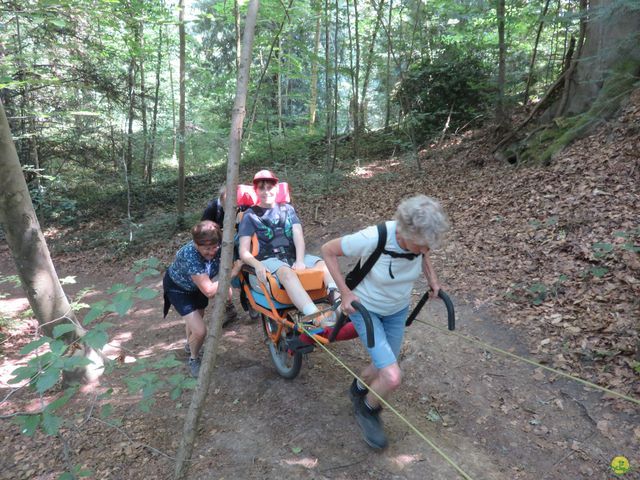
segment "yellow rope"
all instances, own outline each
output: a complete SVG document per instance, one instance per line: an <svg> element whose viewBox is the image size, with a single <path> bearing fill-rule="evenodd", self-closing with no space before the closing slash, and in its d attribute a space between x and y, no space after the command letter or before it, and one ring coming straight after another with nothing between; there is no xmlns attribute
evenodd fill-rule
<svg viewBox="0 0 640 480"><path fill-rule="evenodd" d="M342 367L346 370L355 378L368 388L370 392L374 394L381 402L386 407L405 423L410 428L453 467L465 480L474 480L436 445L421 432L407 419L399 412L394 408L383 398L368 385L330 350L320 342L308 331L306 326L300 325L303 331L311 338Z"/></svg>
<svg viewBox="0 0 640 480"><path fill-rule="evenodd" d="M463 335L459 333L450 331L444 328L422 320L415 320L418 322L429 326L433 328L458 337L470 342L478 344L489 350L497 352L504 355L552 372L558 375L574 380L587 386L626 400L636 404L640 406L640 400L629 396L606 388L578 377L541 364L532 360L522 357L479 340Z"/></svg>

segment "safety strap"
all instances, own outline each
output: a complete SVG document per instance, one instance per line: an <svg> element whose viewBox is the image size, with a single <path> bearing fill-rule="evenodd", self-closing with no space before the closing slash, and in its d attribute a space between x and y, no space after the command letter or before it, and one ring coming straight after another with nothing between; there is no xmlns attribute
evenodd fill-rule
<svg viewBox="0 0 640 480"><path fill-rule="evenodd" d="M362 281L371 270L379 258L383 251L386 243L387 234L386 223L384 222L376 225L378 233L378 242L375 249L362 266L359 260L356 266L346 276L345 281L348 288L352 290Z"/></svg>
<svg viewBox="0 0 640 480"><path fill-rule="evenodd" d="M290 264L295 258L295 253L291 238L286 235L286 226L289 215L285 204L277 204L279 211L277 223L265 222L260 215L257 215L260 221L266 228L270 229L274 238L279 231L282 235L277 239L278 243L271 242L263 246L263 248L252 254L259 260L263 260L266 258L276 257ZM256 237L256 244L259 244Z"/></svg>

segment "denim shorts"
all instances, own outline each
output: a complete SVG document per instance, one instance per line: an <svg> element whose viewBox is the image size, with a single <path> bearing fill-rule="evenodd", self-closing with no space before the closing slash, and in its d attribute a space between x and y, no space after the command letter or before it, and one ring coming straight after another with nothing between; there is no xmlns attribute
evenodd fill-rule
<svg viewBox="0 0 640 480"><path fill-rule="evenodd" d="M209 300L199 289L192 291L187 291L179 287L170 277L166 272L163 279L164 299L164 315L166 316L171 304L181 316L185 316L195 311L207 308Z"/></svg>
<svg viewBox="0 0 640 480"><path fill-rule="evenodd" d="M381 369L398 362L399 354L403 339L406 319L407 319L409 307L407 306L398 312L384 316L369 311L372 321L374 332L374 339L375 343L373 348L368 348L366 344L366 330L364 321L362 315L357 311L349 316L363 344L368 351L376 368Z"/></svg>
<svg viewBox="0 0 640 480"><path fill-rule="evenodd" d="M260 261L265 265L265 267L270 273L274 274L280 267L284 266L291 267L288 263L278 258L274 257L269 257ZM305 254L304 259L304 263L307 268L311 268L315 266L317 262L321 261L321 258L313 255Z"/></svg>

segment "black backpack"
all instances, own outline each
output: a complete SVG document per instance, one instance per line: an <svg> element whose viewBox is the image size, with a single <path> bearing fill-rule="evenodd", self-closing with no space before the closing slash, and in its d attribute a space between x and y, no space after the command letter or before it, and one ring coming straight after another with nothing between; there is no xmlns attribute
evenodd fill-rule
<svg viewBox="0 0 640 480"><path fill-rule="evenodd" d="M356 265L345 277L345 281L348 288L352 290L365 278L379 258L383 251L386 243L387 234L386 223L384 222L376 225L378 232L378 242L376 248L361 267L360 260Z"/></svg>
<svg viewBox="0 0 640 480"><path fill-rule="evenodd" d="M373 267L379 258L383 253L392 257L393 258L402 258L410 260L417 258L421 254L405 253L400 253L388 251L384 247L386 243L387 235L386 223L384 222L376 225L378 232L378 242L375 249L362 266L360 264L360 260L351 272L346 276L345 281L350 290L354 288L363 280ZM389 265L389 274L391 278L395 278Z"/></svg>
<svg viewBox="0 0 640 480"><path fill-rule="evenodd" d="M383 252L396 258L403 258L412 259L421 255L417 254L409 254L390 252L384 249L386 243L387 235L386 223L383 222L376 225L378 232L378 242L375 249L362 266L359 260L353 269L349 272L345 278L345 282L348 288L352 290L362 281L371 270ZM407 326L411 324L416 317L428 298L428 291L427 291L410 314L406 322ZM393 277L390 266L389 274Z"/></svg>

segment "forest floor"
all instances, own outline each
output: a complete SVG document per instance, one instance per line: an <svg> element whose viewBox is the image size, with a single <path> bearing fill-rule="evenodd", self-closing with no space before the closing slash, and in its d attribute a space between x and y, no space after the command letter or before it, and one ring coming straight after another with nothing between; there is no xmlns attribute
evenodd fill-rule
<svg viewBox="0 0 640 480"><path fill-rule="evenodd" d="M401 197L423 192L441 200L453 223L448 243L432 260L456 307L457 329L447 333L443 303L432 300L409 329L400 358L405 379L390 404L413 428L388 408L382 415L391 445L380 454L366 447L355 424L347 391L352 376L321 348L305 357L301 374L290 382L279 377L270 363L260 325L243 312L237 322L224 329L216 359L216 369L200 424L189 476L195 479L453 479L457 478L490 479L640 479L640 405L517 359L513 354L640 399L639 321L640 317L640 223L640 91L635 94L620 116L566 150L549 168L503 165L491 161L491 138L487 131L471 132L420 153L421 168L402 159L385 159L356 169L346 187L330 199L310 204L302 191L294 197L304 225L308 251L316 254L324 241L391 217ZM139 411L140 395L129 393L119 370L84 389L71 408L77 416L60 437L22 436L15 423L0 422L0 479L54 479L67 463L86 466L96 479L129 479L170 478L191 394L187 391L175 403L163 392L149 413ZM137 303L124 318L115 319L107 352L113 357L158 359L170 352L183 362L184 327L173 310L163 321L159 299ZM131 259L118 259L109 252L95 251L53 257L60 277L75 276L75 284L64 286L70 297L91 286L84 302L96 302L115 282L131 283ZM33 338L36 323L27 317L4 328L0 354L0 399L11 392L10 372L27 361L16 352ZM0 317L18 318L29 306L19 287L1 283ZM329 350L356 372L366 364L367 358L358 340L333 344ZM24 388L0 404L0 414L39 409L40 399ZM169 242L150 242L144 256L156 256L166 264L186 238L182 233ZM97 413L104 406L98 395L110 387L115 392L109 402L119 425L107 425ZM16 274L7 246L0 242L0 277ZM617 455L627 457L632 469L616 477L609 464ZM160 277L147 280L150 287L161 289ZM107 220L86 228L109 228ZM426 288L420 282L416 297Z"/></svg>

